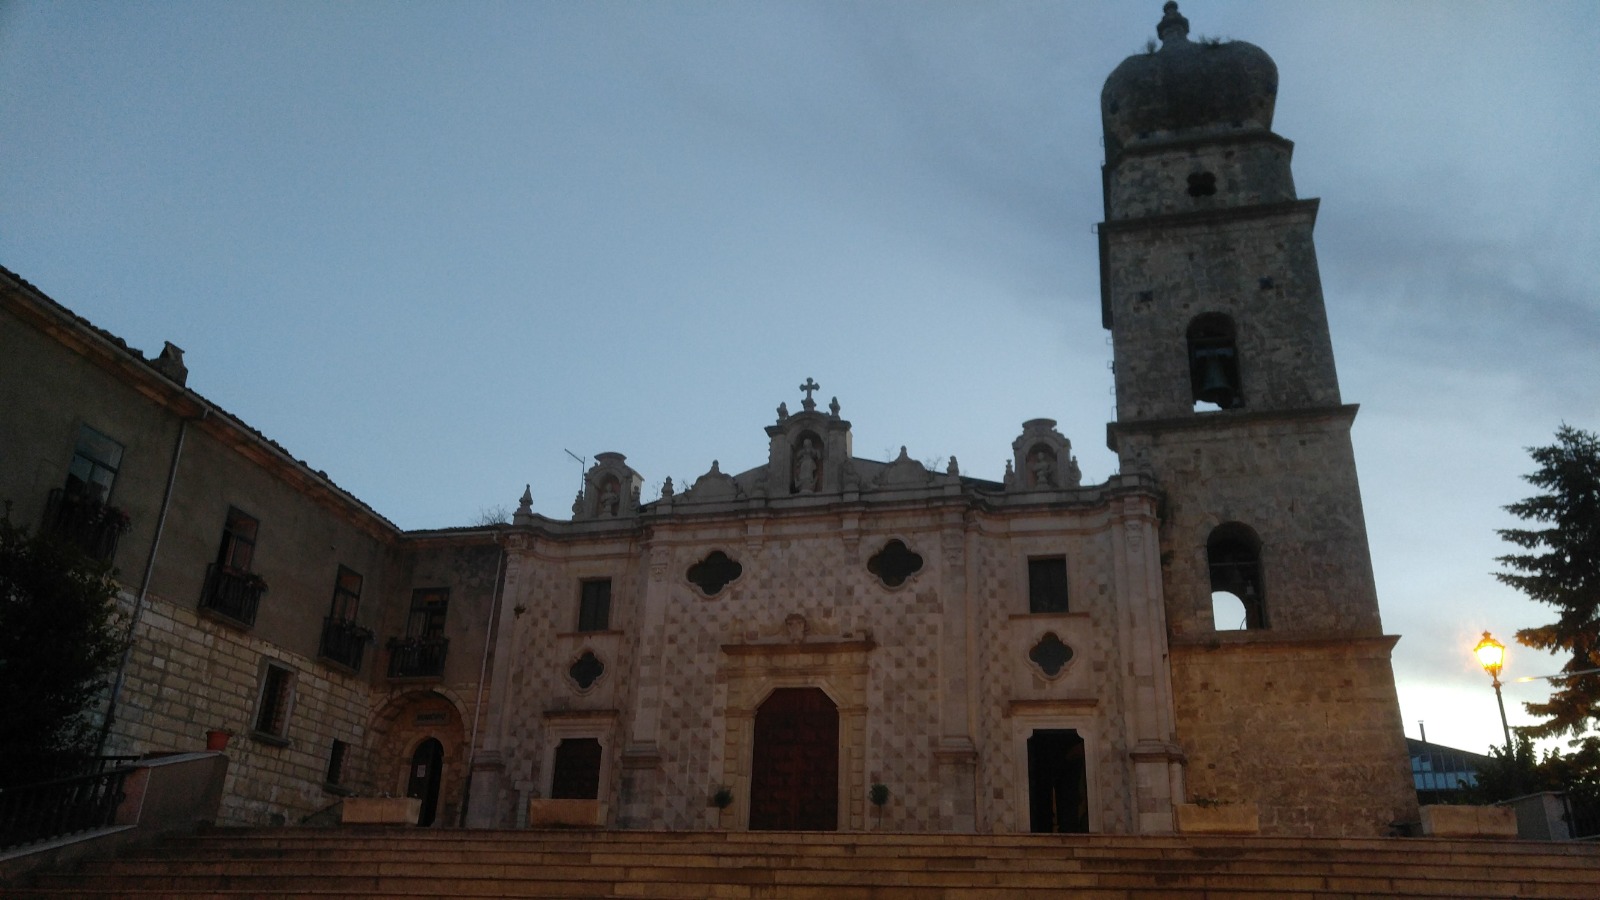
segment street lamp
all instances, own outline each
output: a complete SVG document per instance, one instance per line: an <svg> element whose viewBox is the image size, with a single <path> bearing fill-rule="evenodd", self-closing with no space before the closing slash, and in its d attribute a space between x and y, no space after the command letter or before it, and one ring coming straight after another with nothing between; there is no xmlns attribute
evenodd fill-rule
<svg viewBox="0 0 1600 900"><path fill-rule="evenodd" d="M1508 757L1512 751L1511 735L1505 712L1501 690L1501 683L1498 677L1503 667L1505 647L1502 643L1494 639L1489 632L1485 630L1482 640L1474 647L1473 652L1486 672L1490 675L1495 692L1505 738Z"/></svg>

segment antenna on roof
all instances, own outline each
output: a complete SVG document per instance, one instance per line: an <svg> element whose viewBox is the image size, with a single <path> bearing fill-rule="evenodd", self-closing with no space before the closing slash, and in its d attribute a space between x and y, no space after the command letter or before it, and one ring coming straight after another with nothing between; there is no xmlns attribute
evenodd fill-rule
<svg viewBox="0 0 1600 900"><path fill-rule="evenodd" d="M584 475L587 465L587 457L581 457L564 448L564 453L580 463L580 488L579 492L580 496L584 493Z"/></svg>

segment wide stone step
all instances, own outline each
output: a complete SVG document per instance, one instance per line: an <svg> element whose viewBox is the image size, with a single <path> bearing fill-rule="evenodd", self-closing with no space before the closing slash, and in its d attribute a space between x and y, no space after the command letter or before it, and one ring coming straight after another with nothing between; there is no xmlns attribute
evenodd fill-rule
<svg viewBox="0 0 1600 900"><path fill-rule="evenodd" d="M83 864L77 871L38 876L31 887L8 889L6 897L438 897L823 898L969 898L1040 897L1128 900L1246 898L1551 898L1589 900L1600 898L1600 846L1417 839L1357 840L1100 836L563 831L459 831L373 828L220 830L162 844L122 859Z"/></svg>

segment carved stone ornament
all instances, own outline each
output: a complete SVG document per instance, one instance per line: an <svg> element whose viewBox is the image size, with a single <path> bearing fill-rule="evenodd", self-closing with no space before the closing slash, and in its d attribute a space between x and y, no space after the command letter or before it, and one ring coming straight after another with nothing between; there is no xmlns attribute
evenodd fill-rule
<svg viewBox="0 0 1600 900"><path fill-rule="evenodd" d="M718 460L713 460L711 467L707 472L696 479L693 485L684 495L684 499L696 502L711 502L737 499L743 494L733 477L721 471Z"/></svg>
<svg viewBox="0 0 1600 900"><path fill-rule="evenodd" d="M793 643L800 643L804 641L810 628L805 615L794 613L786 617L784 624L785 632L789 641Z"/></svg>
<svg viewBox="0 0 1600 900"><path fill-rule="evenodd" d="M882 469L874 481L875 486L882 488L901 487L916 487L925 486L932 482L933 476L923 464L909 457L906 447L902 445L898 457Z"/></svg>
<svg viewBox="0 0 1600 900"><path fill-rule="evenodd" d="M1056 421L1040 417L1023 423L1023 432L1013 443L1013 459L1008 464L1005 482L1007 490L1053 490L1078 487L1081 483L1081 471L1075 458L1070 452L1071 444L1055 427Z"/></svg>
<svg viewBox="0 0 1600 900"><path fill-rule="evenodd" d="M603 452L596 455L596 463L585 473L584 488L576 500L573 507L575 519L607 519L633 516L638 513L643 477L627 465L623 453Z"/></svg>

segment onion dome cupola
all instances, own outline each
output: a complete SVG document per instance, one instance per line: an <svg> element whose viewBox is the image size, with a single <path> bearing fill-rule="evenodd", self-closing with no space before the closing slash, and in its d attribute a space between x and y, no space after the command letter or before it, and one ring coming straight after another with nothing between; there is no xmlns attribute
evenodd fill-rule
<svg viewBox="0 0 1600 900"><path fill-rule="evenodd" d="M1129 57L1114 70L1103 86L1101 103L1108 165L1138 144L1251 129L1270 130L1278 85L1278 69L1268 53L1244 41L1189 40L1189 21L1178 12L1177 2L1167 2L1157 32L1161 42L1159 49Z"/></svg>

